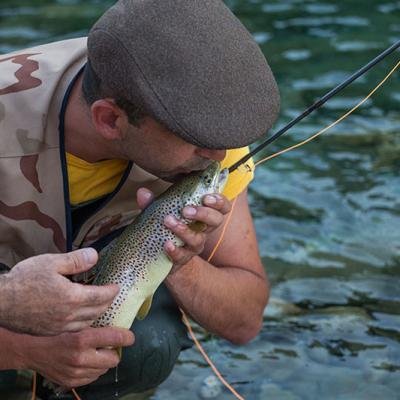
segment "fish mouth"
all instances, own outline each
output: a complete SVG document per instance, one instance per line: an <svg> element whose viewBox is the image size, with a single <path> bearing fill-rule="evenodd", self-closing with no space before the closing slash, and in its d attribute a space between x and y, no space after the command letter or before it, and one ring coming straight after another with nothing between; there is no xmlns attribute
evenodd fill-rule
<svg viewBox="0 0 400 400"><path fill-rule="evenodd" d="M208 174L212 176L211 182L210 180L207 185L209 190L210 189L216 193L221 193L223 190L228 179L229 171L227 168L221 169L221 165L219 161L215 161L207 168L205 178Z"/></svg>

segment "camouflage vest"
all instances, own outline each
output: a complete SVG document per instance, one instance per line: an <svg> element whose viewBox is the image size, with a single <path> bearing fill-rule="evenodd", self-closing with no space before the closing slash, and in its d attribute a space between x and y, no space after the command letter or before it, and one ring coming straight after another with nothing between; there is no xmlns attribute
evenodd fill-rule
<svg viewBox="0 0 400 400"><path fill-rule="evenodd" d="M35 47L6 55L0 56L0 246L0 263L9 267L26 258L37 254L66 252L76 248L89 246L105 235L133 221L139 211L135 198L137 189L142 186L146 186L157 194L162 192L170 185L134 165L127 170L117 189L107 197L99 209L86 220L73 237L71 211L69 204L68 188L62 120L69 91L75 78L86 62L86 38L79 38Z"/></svg>

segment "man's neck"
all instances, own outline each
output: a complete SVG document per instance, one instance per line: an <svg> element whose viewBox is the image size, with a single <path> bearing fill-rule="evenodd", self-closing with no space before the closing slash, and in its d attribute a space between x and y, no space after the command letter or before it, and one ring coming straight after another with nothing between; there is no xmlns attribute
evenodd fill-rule
<svg viewBox="0 0 400 400"><path fill-rule="evenodd" d="M88 162L95 162L103 159L112 158L112 155L107 151L106 144L96 132L92 123L90 112L90 108L85 101L82 95L82 74L75 82L69 97L65 113L65 123L64 127L65 143L65 147L66 151Z"/></svg>

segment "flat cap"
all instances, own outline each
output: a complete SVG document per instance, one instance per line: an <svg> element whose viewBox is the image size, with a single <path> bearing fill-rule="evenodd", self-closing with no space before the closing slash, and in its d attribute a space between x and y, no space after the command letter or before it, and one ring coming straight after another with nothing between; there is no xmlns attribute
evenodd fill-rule
<svg viewBox="0 0 400 400"><path fill-rule="evenodd" d="M94 72L109 92L132 102L184 140L201 147L216 149L236 148L250 144L265 134L276 119L279 109L279 94L275 80L264 56L249 32L221 0L120 0L99 19L90 31L88 38L88 58Z"/></svg>

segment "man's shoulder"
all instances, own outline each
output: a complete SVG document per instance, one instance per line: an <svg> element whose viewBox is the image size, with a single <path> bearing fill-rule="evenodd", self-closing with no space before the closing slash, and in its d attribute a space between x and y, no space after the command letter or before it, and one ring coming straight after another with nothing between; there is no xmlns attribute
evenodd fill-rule
<svg viewBox="0 0 400 400"><path fill-rule="evenodd" d="M59 142L57 133L59 121L58 117L65 92L72 79L86 62L86 38L77 38L36 46L0 56L0 129L3 134L1 139L0 158L37 154L44 147L57 147Z"/></svg>

